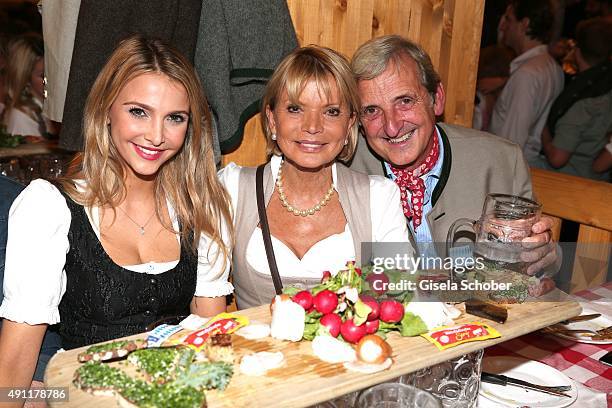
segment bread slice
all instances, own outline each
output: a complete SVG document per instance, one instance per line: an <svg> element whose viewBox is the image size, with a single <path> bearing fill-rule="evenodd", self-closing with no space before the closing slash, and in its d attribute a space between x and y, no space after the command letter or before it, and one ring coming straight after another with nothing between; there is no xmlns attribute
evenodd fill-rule
<svg viewBox="0 0 612 408"><path fill-rule="evenodd" d="M91 346L85 352L78 354L78 361L83 363L90 361L106 361L125 357L130 353L137 350L146 348L147 344L146 340L137 339L133 340L125 340L99 344Z"/></svg>
<svg viewBox="0 0 612 408"><path fill-rule="evenodd" d="M204 347L204 352L209 361L216 362L223 362L233 364L234 362L234 354L232 344L232 339L230 334L215 334L207 339L207 341Z"/></svg>
<svg viewBox="0 0 612 408"><path fill-rule="evenodd" d="M192 387L178 386L172 383L160 384L154 384L144 383L145 387L125 389L117 393L117 400L119 406L127 408L164 408L168 407L177 408L207 408L205 393Z"/></svg>
<svg viewBox="0 0 612 408"><path fill-rule="evenodd" d="M106 364L90 361L82 366L76 371L73 382L76 387L94 395L111 396L115 395L119 405L123 407L156 408L206 408L206 400L204 392L188 385L171 383L161 384L148 382L132 378L119 369Z"/></svg>
<svg viewBox="0 0 612 408"><path fill-rule="evenodd" d="M96 395L112 396L115 392L115 390L120 389L135 381L121 370L108 365L91 361L81 366L76 372L73 379L73 383L77 388Z"/></svg>
<svg viewBox="0 0 612 408"><path fill-rule="evenodd" d="M174 380L180 372L184 371L192 363L195 352L190 348L183 346L177 346L175 347L154 348L138 350L130 354L127 359L130 363L135 365L141 373L145 375L149 381L157 383L165 383Z"/></svg>

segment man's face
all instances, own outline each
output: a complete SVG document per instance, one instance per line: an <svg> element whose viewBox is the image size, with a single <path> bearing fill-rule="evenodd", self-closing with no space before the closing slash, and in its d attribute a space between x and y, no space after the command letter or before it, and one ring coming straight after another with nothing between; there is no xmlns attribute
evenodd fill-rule
<svg viewBox="0 0 612 408"><path fill-rule="evenodd" d="M521 52L519 51L521 40L524 35L523 23L517 19L512 6L508 6L505 13L500 20L499 28L499 32L501 36L501 40L503 44L513 49L518 53Z"/></svg>
<svg viewBox="0 0 612 408"><path fill-rule="evenodd" d="M359 81L358 86L361 99L361 121L369 146L383 159L395 167L412 169L419 165L426 157L434 134L435 117L442 114L445 98L442 84L437 88L434 101L421 82L417 64L409 56L402 55L399 64L391 60L385 70L378 76L372 79Z"/></svg>

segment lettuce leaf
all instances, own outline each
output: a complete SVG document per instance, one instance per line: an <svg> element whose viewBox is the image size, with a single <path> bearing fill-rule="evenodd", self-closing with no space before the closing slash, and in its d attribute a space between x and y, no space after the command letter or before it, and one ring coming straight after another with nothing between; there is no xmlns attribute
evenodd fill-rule
<svg viewBox="0 0 612 408"><path fill-rule="evenodd" d="M292 297L298 293L299 292L303 290L294 286L287 286L283 288L282 293Z"/></svg>
<svg viewBox="0 0 612 408"><path fill-rule="evenodd" d="M358 326L366 322L367 317L372 310L372 308L363 302L359 299L354 306L355 313L353 317L354 324Z"/></svg>
<svg viewBox="0 0 612 408"><path fill-rule="evenodd" d="M426 325L420 317L412 313L409 312L404 314L404 316L401 320L399 330L401 335L405 337L416 336L427 332L428 330Z"/></svg>

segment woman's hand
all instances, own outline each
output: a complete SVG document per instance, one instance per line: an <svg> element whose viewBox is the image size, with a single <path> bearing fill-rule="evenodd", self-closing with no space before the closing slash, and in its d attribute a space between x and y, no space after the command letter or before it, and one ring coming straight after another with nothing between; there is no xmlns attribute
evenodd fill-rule
<svg viewBox="0 0 612 408"><path fill-rule="evenodd" d="M42 341L47 328L47 324L31 325L24 323L18 323L4 319L0 331L0 389L5 387L12 388L29 389L37 362ZM3 406L12 407L19 407L23 405L23 401L17 401Z"/></svg>
<svg viewBox="0 0 612 408"><path fill-rule="evenodd" d="M28 401L24 404L24 408L47 408L48 406L46 402L47 401L42 401L36 400L38 401ZM31 389L36 388L41 388L39 389L45 388L44 383L42 382L33 380L30 387Z"/></svg>

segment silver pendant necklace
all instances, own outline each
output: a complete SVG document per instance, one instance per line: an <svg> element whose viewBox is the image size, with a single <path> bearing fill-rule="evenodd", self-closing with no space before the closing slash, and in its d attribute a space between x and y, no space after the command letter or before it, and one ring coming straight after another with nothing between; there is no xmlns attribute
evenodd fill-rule
<svg viewBox="0 0 612 408"><path fill-rule="evenodd" d="M127 216L129 220L135 224L139 229L140 234L142 237L145 233L145 228L149 223L155 214L155 210L145 223L146 224L141 225L137 222L124 210L120 207L116 207L120 210Z"/></svg>

